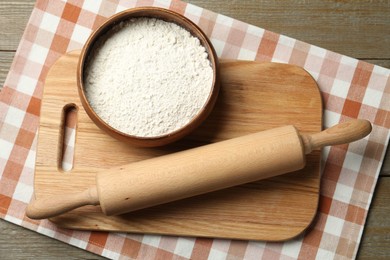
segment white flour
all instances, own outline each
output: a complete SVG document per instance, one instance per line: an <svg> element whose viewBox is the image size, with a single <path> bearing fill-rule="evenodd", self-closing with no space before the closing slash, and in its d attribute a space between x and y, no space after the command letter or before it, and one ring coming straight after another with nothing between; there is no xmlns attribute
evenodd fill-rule
<svg viewBox="0 0 390 260"><path fill-rule="evenodd" d="M152 18L137 18L121 23L113 28L112 32L98 43L89 59L84 76L85 93L91 106L101 119L119 131L136 136L147 137L161 136L181 128L197 115L206 102L212 87L213 71L205 49L200 43L198 38L194 37L183 28L175 24Z"/></svg>

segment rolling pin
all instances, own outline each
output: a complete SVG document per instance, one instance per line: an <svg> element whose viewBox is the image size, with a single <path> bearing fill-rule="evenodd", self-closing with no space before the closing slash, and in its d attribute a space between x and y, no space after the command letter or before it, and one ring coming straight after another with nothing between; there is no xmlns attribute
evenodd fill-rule
<svg viewBox="0 0 390 260"><path fill-rule="evenodd" d="M363 120L353 120L334 126L321 132L309 135L300 134L294 126L290 125L272 129L171 154L113 168L99 172L96 176L96 185L78 193L55 196L32 201L27 208L26 214L29 218L36 219L49 218L85 205L99 205L105 215L116 215L213 191L267 178L301 169L305 166L305 155L324 146L353 142L366 136L371 132L371 125L369 121Z"/></svg>

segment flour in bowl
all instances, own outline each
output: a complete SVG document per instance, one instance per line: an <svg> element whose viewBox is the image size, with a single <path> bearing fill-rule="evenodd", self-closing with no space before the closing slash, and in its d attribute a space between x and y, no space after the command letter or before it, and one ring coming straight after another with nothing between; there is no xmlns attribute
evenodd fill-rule
<svg viewBox="0 0 390 260"><path fill-rule="evenodd" d="M101 39L96 43L84 70L84 89L88 102L99 117L112 127L124 133L141 137L154 137L164 135L179 129L189 123L201 110L204 106L212 89L213 77L213 71L206 50L200 43L199 39L193 36L186 30L176 24L153 18L135 18L122 22L115 26Z"/></svg>

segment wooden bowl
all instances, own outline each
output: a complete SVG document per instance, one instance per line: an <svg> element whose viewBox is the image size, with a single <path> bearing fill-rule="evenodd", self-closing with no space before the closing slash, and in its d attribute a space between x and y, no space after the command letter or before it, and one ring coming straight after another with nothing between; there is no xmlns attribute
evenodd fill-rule
<svg viewBox="0 0 390 260"><path fill-rule="evenodd" d="M92 33L86 42L81 52L78 64L77 73L77 79L79 95L84 108L87 113L96 125L113 137L119 140L136 146L149 147L162 146L178 140L190 133L204 121L213 109L219 92L219 76L218 61L216 53L210 41L201 29L188 19L181 15L172 11L166 9L150 7L142 7L127 10L119 13L110 18ZM110 126L97 115L90 105L86 97L83 84L84 80L84 68L89 55L93 49L95 42L115 25L122 21L137 17L144 17L157 18L169 22L173 22L187 30L194 36L198 38L208 54L208 58L213 70L213 78L212 87L205 105L200 110L198 114L188 123L179 129L163 135L150 137L141 137L124 133Z"/></svg>

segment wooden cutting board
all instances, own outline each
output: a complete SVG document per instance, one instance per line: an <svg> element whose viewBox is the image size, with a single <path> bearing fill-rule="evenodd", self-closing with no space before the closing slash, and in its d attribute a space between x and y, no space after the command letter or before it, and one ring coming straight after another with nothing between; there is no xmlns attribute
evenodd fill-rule
<svg viewBox="0 0 390 260"><path fill-rule="evenodd" d="M221 62L221 91L215 108L209 118L191 135L176 143L162 148L137 148L120 142L107 135L92 122L84 110L78 96L76 81L76 73L79 51L75 51L60 58L49 71L45 83L42 103L34 186L36 199L59 194L80 191L95 183L95 173L100 170L165 154L292 123L303 133L312 133L320 131L322 127L322 105L320 93L316 83L308 73L301 68L287 64L226 61ZM316 151L307 156L307 166L302 170L266 180L251 183L118 216L106 217L100 210L100 206L86 206L51 219L55 223L61 227L76 229L146 233L253 240L279 241L289 239L303 232L310 224L315 216L318 204L320 177L320 152ZM73 169L68 172L62 170L60 164L62 153L63 113L69 105L77 108L77 122Z"/></svg>

